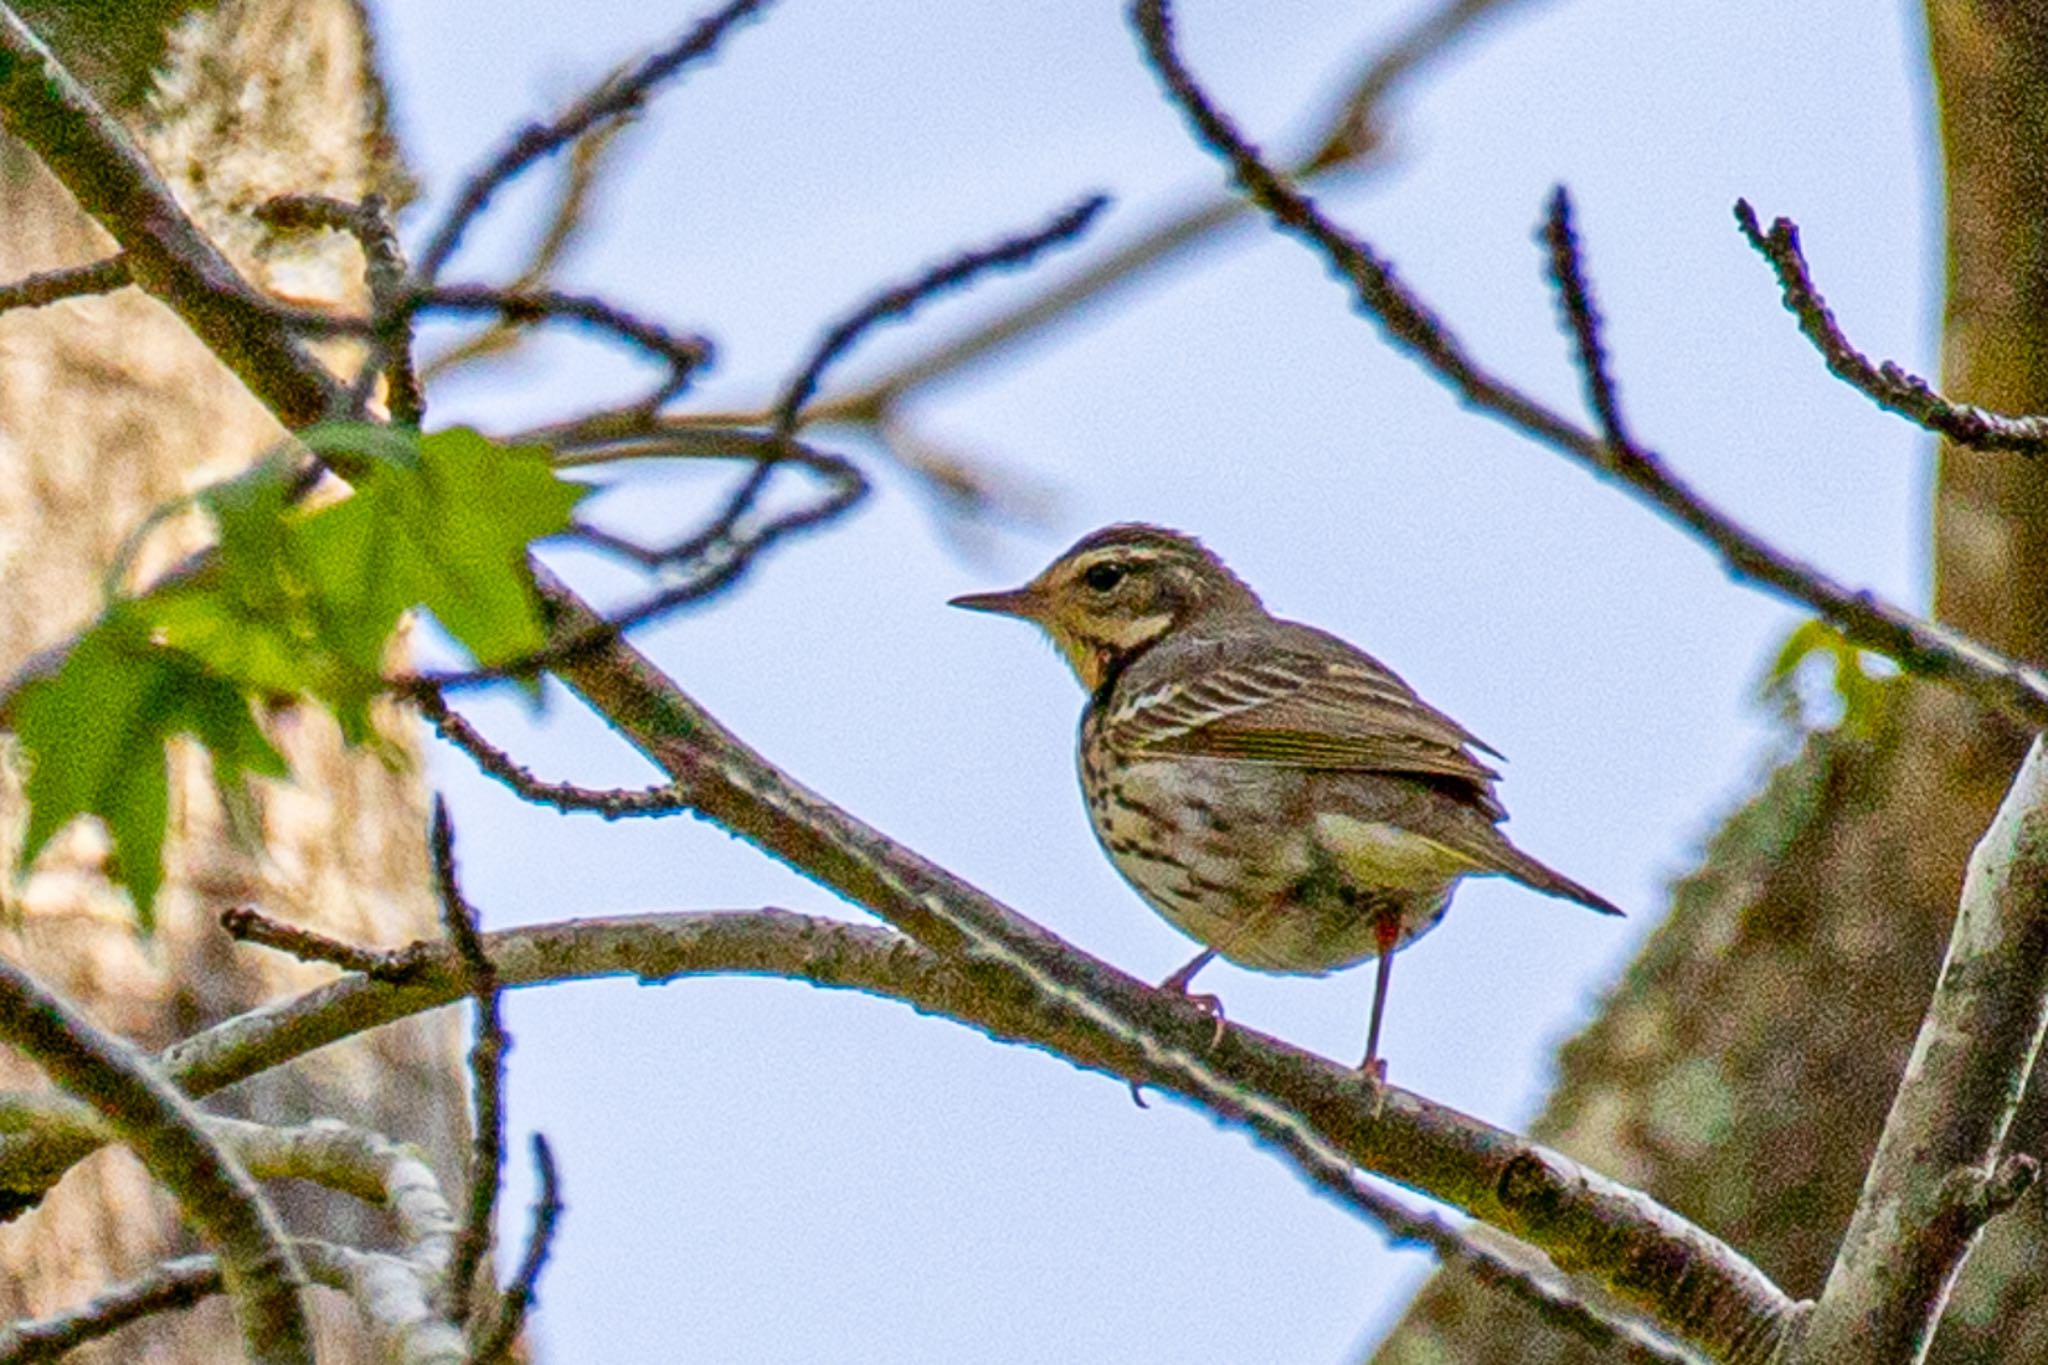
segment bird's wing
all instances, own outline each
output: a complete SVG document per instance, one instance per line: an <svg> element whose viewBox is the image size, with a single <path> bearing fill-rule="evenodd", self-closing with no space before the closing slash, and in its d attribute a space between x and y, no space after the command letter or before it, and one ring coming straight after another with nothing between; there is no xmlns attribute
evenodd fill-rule
<svg viewBox="0 0 2048 1365"><path fill-rule="evenodd" d="M1104 721L1109 746L1118 751L1223 758L1284 766L1438 776L1470 783L1484 804L1491 805L1491 785L1498 773L1477 759L1472 751L1494 752L1457 723L1420 700L1408 686L1378 662L1329 636L1317 649L1268 648L1191 670L1180 680L1168 678L1129 687L1112 699Z"/></svg>

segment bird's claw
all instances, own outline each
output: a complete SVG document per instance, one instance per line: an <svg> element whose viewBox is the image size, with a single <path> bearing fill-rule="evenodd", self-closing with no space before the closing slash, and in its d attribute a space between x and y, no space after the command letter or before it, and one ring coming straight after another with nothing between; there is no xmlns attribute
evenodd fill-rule
<svg viewBox="0 0 2048 1365"><path fill-rule="evenodd" d="M1385 1058L1369 1057L1360 1067L1359 1076L1372 1098L1372 1117L1376 1120L1382 1116L1389 1087L1387 1076L1387 1064Z"/></svg>

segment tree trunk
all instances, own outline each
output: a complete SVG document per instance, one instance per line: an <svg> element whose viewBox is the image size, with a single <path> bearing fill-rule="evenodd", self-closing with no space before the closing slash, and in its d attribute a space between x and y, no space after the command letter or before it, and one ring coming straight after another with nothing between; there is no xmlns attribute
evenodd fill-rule
<svg viewBox="0 0 2048 1365"><path fill-rule="evenodd" d="M167 871L154 938L140 939L128 901L99 874L107 842L83 824L60 838L9 896L0 949L85 1006L101 1023L149 1047L334 973L230 942L215 923L220 911L244 902L358 942L393 944L436 933L424 843L426 813L412 743L392 724L397 764L371 753L345 753L325 715L284 707L269 719L296 777L258 795L262 850L232 836L197 753L176 755ZM154 508L246 466L282 438L274 420L166 309L136 290L0 315L0 669L12 674L33 653L77 632L99 608L103 574ZM259 285L301 302L362 304L361 257L352 243L331 234L275 241L249 211L276 193L314 191L349 199L400 190L363 14L353 0L226 0L211 6L155 0L135 6L31 8L64 55L161 59L160 76L130 124L187 209ZM171 1206L127 1153L109 1149L73 1171L42 1203L0 1229L0 1312L9 1318L67 1307L189 1245ZM328 1115L359 1121L425 1147L439 1171L458 1171L466 1121L455 1017L445 1014L347 1044L222 1096L221 1106L277 1121ZM113 246L22 147L0 147L0 279L107 256ZM155 1318L80 1359L197 1362L239 1358L228 1316L218 1303L180 1318ZM382 1216L292 1191L287 1220L302 1225L316 1206L324 1234L377 1245ZM144 579L204 542L204 524L187 515L147 538L133 577ZM367 1359L349 1305L322 1293L319 1352L323 1362ZM9 861L22 833L18 772L0 778ZM95 73L103 98L141 84L119 63ZM41 1085L29 1065L0 1057L0 1086Z"/></svg>
<svg viewBox="0 0 2048 1365"><path fill-rule="evenodd" d="M1941 689L1895 682L1866 723L1813 737L1714 836L1700 868L1676 887L1670 912L1590 1028L1563 1050L1558 1086L1534 1131L1539 1138L1658 1197L1743 1249L1795 1297L1817 1295L1845 1226L1930 993L1955 910L1968 851L1987 824L2025 747L2023 734ZM2036 0L1928 0L1933 75L1947 172L1948 292L1941 387L1960 398L2010 412L2048 412L2048 5ZM2048 459L1943 450L1933 514L1936 614L2020 658L2048 662ZM2035 1199L1993 1226L1969 1263L1936 1341L1933 1360L2030 1362L2048 1359L2048 1276L2037 1252L2048 1226ZM1545 1327L1511 1301L1440 1272L1377 1354L1379 1362L1579 1362L1599 1354ZM2015 1149L2041 1152L2048 1113L2036 1085L2012 1136Z"/></svg>

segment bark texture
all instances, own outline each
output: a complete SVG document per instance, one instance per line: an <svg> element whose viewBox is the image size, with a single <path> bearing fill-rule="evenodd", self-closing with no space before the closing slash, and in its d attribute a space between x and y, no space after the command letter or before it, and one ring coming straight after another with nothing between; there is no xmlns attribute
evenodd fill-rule
<svg viewBox="0 0 2048 1365"><path fill-rule="evenodd" d="M1932 988L1970 854L2022 758L2027 736L1957 697L1927 686L1898 682L1860 725L1810 738L1714 836L1697 871L1676 886L1669 914L1588 1030L1562 1052L1558 1087L1532 1134L1620 1180L1642 1187L1746 1252L1795 1297L1816 1295L1832 1261ZM2038 0L1928 0L1934 87L1946 168L1948 271L1942 386L1947 394L2009 412L2048 412L2048 4ZM2048 460L1943 450L1933 512L1936 615L2019 658L2048 661ZM2048 1360L2048 1268L2038 1254L2048 1227L2035 1198L1992 1226L1966 1268L1930 1357L1941 1363ZM1599 1354L1544 1327L1511 1302L1440 1272L1374 1357L1385 1364L1585 1362ZM2010 1147L2040 1153L2048 1118L2037 1083L2023 1106Z"/></svg>
<svg viewBox="0 0 2048 1365"><path fill-rule="evenodd" d="M196 752L174 761L172 824L155 938L139 939L127 900L100 876L107 845L97 829L74 827L8 892L0 948L117 1031L153 1049L204 1024L333 974L230 943L214 922L221 909L247 902L353 940L390 944L436 933L424 843L426 810L411 744L395 726L392 754L346 753L324 715L282 708L270 722L298 777L262 791L255 814L261 839L235 838ZM97 611L105 569L153 508L249 464L283 435L264 410L161 305L134 290L0 316L0 672L74 633ZM225 0L213 5L109 6L117 27L142 12L171 26L98 49L139 52L162 67L132 120L141 142L196 220L259 285L301 302L361 302L361 256L336 236L275 239L249 212L275 193L311 190L351 199L403 190L386 133L364 15L353 0ZM166 1203L127 1154L109 1150L72 1172L46 1200L0 1229L0 1313L11 1317L63 1308L189 1244ZM446 1015L384 1031L240 1088L217 1105L272 1120L341 1115L421 1145L439 1171L459 1171L465 1116L456 1020ZM10 143L0 153L0 279L94 259L112 247L26 151ZM128 1330L80 1359L211 1362L238 1357L225 1311L218 1305ZM385 1235L376 1217L295 1193L286 1219L301 1225L316 1206L328 1234L374 1244ZM188 517L151 536L135 568L144 579L203 542L204 525ZM321 1360L365 1360L347 1304L331 1299L321 1309ZM22 832L18 771L0 776L0 853L11 859ZM0 1057L0 1086L41 1084L24 1061ZM118 97L132 71L100 71L101 94ZM81 33L51 32L61 51L93 44L91 24Z"/></svg>

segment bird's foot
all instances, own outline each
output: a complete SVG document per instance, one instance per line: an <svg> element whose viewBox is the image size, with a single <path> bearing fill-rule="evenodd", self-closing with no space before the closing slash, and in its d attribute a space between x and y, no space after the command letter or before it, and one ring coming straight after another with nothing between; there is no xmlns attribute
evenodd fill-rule
<svg viewBox="0 0 2048 1365"><path fill-rule="evenodd" d="M1368 1057L1359 1069L1359 1075L1372 1100L1372 1117L1376 1120L1382 1116L1389 1086L1387 1078L1387 1063L1384 1058Z"/></svg>
<svg viewBox="0 0 2048 1365"><path fill-rule="evenodd" d="M1190 1004L1213 1020L1213 1034L1208 1048L1212 1051L1220 1045L1225 1035L1227 1020L1223 1004L1219 996L1212 994L1187 994L1185 998Z"/></svg>

